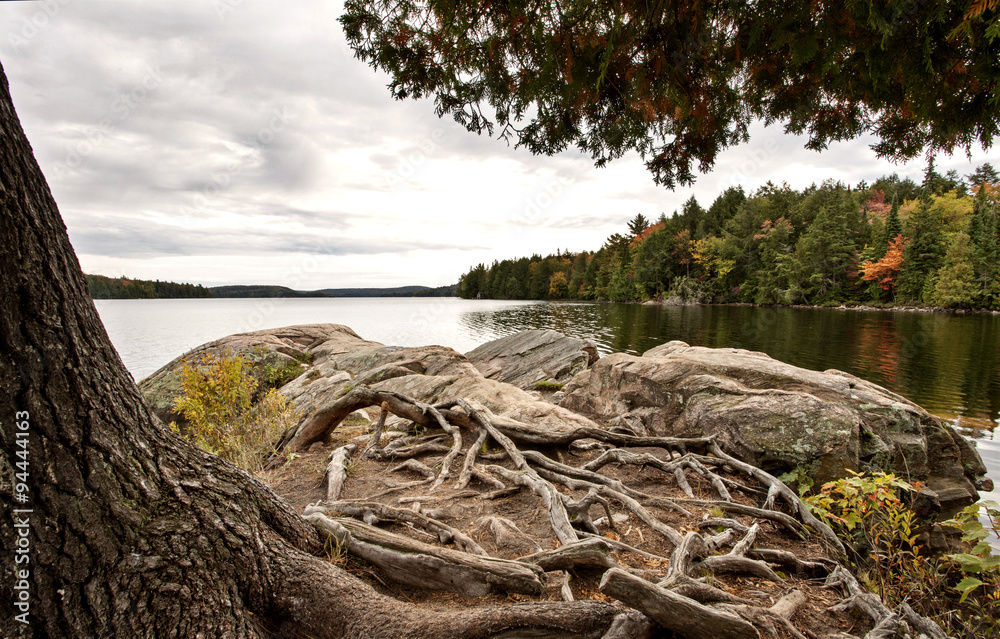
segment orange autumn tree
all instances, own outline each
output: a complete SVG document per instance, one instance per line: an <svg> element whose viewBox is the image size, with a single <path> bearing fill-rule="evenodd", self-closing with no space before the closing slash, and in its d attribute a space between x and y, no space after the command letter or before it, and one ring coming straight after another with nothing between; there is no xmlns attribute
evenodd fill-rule
<svg viewBox="0 0 1000 639"><path fill-rule="evenodd" d="M906 244L902 234L897 234L890 243L885 255L879 261L865 261L862 265L862 280L867 281L875 281L880 289L892 293L895 298L895 279L901 269L904 259L904 251Z"/></svg>

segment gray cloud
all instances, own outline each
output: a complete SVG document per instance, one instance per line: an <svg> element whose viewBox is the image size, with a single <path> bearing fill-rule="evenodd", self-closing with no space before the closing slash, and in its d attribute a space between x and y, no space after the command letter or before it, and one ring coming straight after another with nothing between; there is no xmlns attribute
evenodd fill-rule
<svg viewBox="0 0 1000 639"><path fill-rule="evenodd" d="M457 277L468 265L458 261L479 251L515 255L525 252L525 234L499 232L516 228L530 234L532 246L560 247L568 236L594 250L640 210L649 217L674 211L693 194L706 207L729 185L741 182L749 193L766 180L802 188L815 179L840 176L852 183L895 171L919 178L920 166L896 167L873 157L865 140L835 145L821 155L803 150L804 139L784 136L779 128L753 127L751 144L721 154L715 172L673 193L656 187L634 153L598 171L590 158L571 150L552 157L536 156L485 136L475 136L451 120L435 117L431 100L396 102L389 97L386 77L352 57L337 23L340 3L239 4L224 12L225 3L185 0L156 4L110 0L97 3L68 2L26 38L25 23L42 11L42 3L0 2L0 52L19 114L80 254L138 260L167 256L276 256L316 252L320 237L330 255L399 254L408 272L392 274L373 264L348 275L358 282L413 283L442 265L410 257L417 251L447 251ZM975 164L943 158L938 167L968 173Z"/></svg>
<svg viewBox="0 0 1000 639"><path fill-rule="evenodd" d="M286 231L277 223L266 229L185 229L144 220L114 218L92 226L83 226L70 232L71 241L78 253L90 255L133 258L167 256L222 256L282 254L301 254L339 256L355 255L402 254L418 251L437 251L457 249L482 249L486 247L470 247L461 243L449 243L416 239L408 241L400 240L373 241L369 238L355 238Z"/></svg>

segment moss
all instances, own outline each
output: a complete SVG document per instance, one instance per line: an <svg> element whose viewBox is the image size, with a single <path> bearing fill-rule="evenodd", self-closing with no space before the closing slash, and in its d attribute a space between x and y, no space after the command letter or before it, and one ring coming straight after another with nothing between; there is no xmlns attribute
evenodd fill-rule
<svg viewBox="0 0 1000 639"><path fill-rule="evenodd" d="M300 375L304 372L305 368L303 364L296 362L283 362L278 364L265 363L262 370L263 384L266 388L279 388Z"/></svg>
<svg viewBox="0 0 1000 639"><path fill-rule="evenodd" d="M540 391L557 391L562 389L566 384L550 380L542 380L534 383L534 389Z"/></svg>

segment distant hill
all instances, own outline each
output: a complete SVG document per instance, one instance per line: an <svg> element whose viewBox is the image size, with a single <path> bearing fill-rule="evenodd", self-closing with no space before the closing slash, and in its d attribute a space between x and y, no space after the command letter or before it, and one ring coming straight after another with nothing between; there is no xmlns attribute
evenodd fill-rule
<svg viewBox="0 0 1000 639"><path fill-rule="evenodd" d="M439 297L454 296L456 291L456 285L433 288L422 286L409 286L389 288L333 288L310 291L297 291L286 287L261 285L259 286L222 286L209 289L215 297L226 298L249 297L330 297L334 298L377 297Z"/></svg>
<svg viewBox="0 0 1000 639"><path fill-rule="evenodd" d="M213 296L210 290L200 285L182 283L141 280L129 278L125 276L114 278L98 275L86 275L88 287L92 299L144 299L167 298L208 298Z"/></svg>
<svg viewBox="0 0 1000 639"><path fill-rule="evenodd" d="M314 292L330 297L380 297L415 296L431 290L429 287L421 286L403 286L405 287L385 288L338 288L322 289Z"/></svg>
<svg viewBox="0 0 1000 639"><path fill-rule="evenodd" d="M283 286L267 285L233 285L212 287L208 289L215 298L294 298L317 297L327 297L322 292L300 292Z"/></svg>
<svg viewBox="0 0 1000 639"><path fill-rule="evenodd" d="M298 291L284 286L268 285L237 285L210 287L198 285L169 282L138 280L125 277L111 278L99 275L86 275L92 299L138 299L171 298L304 298L331 297L337 298L356 297L448 297L456 295L457 285L432 288L424 286L409 286L389 288L334 288L311 291Z"/></svg>

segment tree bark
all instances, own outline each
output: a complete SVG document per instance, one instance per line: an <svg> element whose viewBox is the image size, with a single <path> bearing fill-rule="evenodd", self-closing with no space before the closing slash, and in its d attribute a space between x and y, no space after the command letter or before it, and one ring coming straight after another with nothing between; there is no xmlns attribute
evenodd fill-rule
<svg viewBox="0 0 1000 639"><path fill-rule="evenodd" d="M23 491L4 485L0 491L3 522L17 515L26 522L29 564L15 564L14 552L4 552L0 599L14 602L13 568L26 570L30 607L26 625L13 617L17 610L5 603L0 614L0 635L7 637L264 637L261 620L318 637L481 637L525 630L599 637L621 609L601 602L498 607L448 612L423 610L382 596L349 574L311 555L322 550L316 530L267 487L243 471L194 447L156 423L104 331L55 203L14 111L5 74L0 66L0 315L0 440L4 451L3 478L12 476L17 440L26 440L28 477ZM16 548L14 527L0 526L0 540L4 549Z"/></svg>

